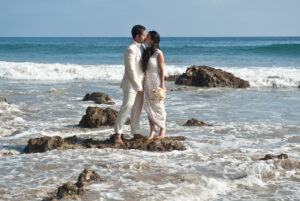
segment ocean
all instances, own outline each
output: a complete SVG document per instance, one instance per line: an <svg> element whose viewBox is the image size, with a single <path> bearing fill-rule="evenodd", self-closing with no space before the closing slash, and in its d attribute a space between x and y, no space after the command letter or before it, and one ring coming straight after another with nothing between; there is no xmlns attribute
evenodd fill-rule
<svg viewBox="0 0 300 201"><path fill-rule="evenodd" d="M167 116L166 127L166 136L184 136L188 138L184 143L188 150L163 153L129 150L99 149L71 150L56 150L43 153L24 154L23 150L30 138L45 136L57 136L65 137L74 135L104 139L113 134L113 129L83 129L76 127L88 106L97 106L103 108L108 106L81 101L85 94L98 91L107 93L117 104L110 107L118 111L122 103L122 92L119 86L124 73L123 52L133 39L125 38L0 38L0 97L6 98L10 104L0 102L0 200L41 200L56 190L58 186L68 181L75 181L82 170L87 167L96 171L105 181L86 187L87 191L83 197L76 199L85 201L100 200L284 200L300 200L300 155L300 37L211 37L179 38L165 37L161 38L161 49L164 54L166 75L182 74L190 65L205 65L231 72L236 76L249 81L251 87L246 89L214 88L197 88L186 91L168 91L165 103ZM184 127L184 123L192 117L212 125L203 127ZM268 154L286 154L290 157L286 160L275 159L266 161L256 160ZM141 120L141 133L148 136L149 130L147 116L143 110ZM178 87L172 82L167 82L165 86L169 89ZM125 130L128 135L131 129L127 126Z"/></svg>

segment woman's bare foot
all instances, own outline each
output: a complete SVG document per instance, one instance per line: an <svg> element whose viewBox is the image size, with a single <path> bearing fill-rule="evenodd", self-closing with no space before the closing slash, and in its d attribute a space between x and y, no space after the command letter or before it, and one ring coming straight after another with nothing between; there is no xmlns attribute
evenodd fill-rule
<svg viewBox="0 0 300 201"><path fill-rule="evenodd" d="M116 134L114 141L116 144L123 144L123 142L121 138L121 134Z"/></svg>
<svg viewBox="0 0 300 201"><path fill-rule="evenodd" d="M152 130L154 131L151 131L149 136L148 139L153 139L154 135L156 134L156 130Z"/></svg>
<svg viewBox="0 0 300 201"><path fill-rule="evenodd" d="M163 139L165 136L165 129L161 129L160 132L159 136L156 138L160 139Z"/></svg>

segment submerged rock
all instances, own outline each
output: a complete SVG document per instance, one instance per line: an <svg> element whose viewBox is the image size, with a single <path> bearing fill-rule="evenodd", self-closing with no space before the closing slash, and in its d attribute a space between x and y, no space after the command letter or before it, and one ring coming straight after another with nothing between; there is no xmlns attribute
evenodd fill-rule
<svg viewBox="0 0 300 201"><path fill-rule="evenodd" d="M71 182L66 182L68 183L64 183L62 186L58 187L57 196L59 199L72 198L79 196L82 196L84 192L84 189L81 187L76 186L76 185Z"/></svg>
<svg viewBox="0 0 300 201"><path fill-rule="evenodd" d="M249 82L236 77L231 73L218 69L215 69L211 67L205 66L192 66L188 68L187 68L186 72L181 75L176 79L175 84L184 85L203 87L220 87L241 88L245 88L250 87Z"/></svg>
<svg viewBox="0 0 300 201"><path fill-rule="evenodd" d="M78 180L76 184L77 187L82 187L89 184L100 181L101 178L95 171L91 170L90 170L86 168L83 172L79 175Z"/></svg>
<svg viewBox="0 0 300 201"><path fill-rule="evenodd" d="M85 191L83 187L89 184L100 181L100 176L94 171L86 168L79 176L77 181L75 184L71 182L67 182L65 183L61 186L59 186L57 191L56 196L49 198L43 200L45 200L56 201L54 200L60 199L75 198L83 195Z"/></svg>
<svg viewBox="0 0 300 201"><path fill-rule="evenodd" d="M193 119L187 120L187 122L182 126L210 126L210 125L202 121L196 120L198 119L191 118Z"/></svg>
<svg viewBox="0 0 300 201"><path fill-rule="evenodd" d="M83 99L83 101L86 101L91 100L98 104L104 104L113 105L116 103L114 102L113 102L111 98L106 94L101 92L94 92L90 94L88 92Z"/></svg>
<svg viewBox="0 0 300 201"><path fill-rule="evenodd" d="M158 151L163 152L177 150L186 150L185 146L179 141L187 140L184 136L166 137L163 139L159 139L155 138L151 140L149 140L145 137L137 139L127 139L122 135L123 144L115 144L114 141L115 135L111 135L109 139L103 140L95 140L91 138L87 139L79 138L76 136L69 137L62 139L60 136L35 138L29 140L27 145L24 150L25 153L31 153L44 152L56 149L62 150L69 149L97 148L104 148L127 149L136 149L148 151Z"/></svg>
<svg viewBox="0 0 300 201"><path fill-rule="evenodd" d="M287 159L288 157L288 155L286 154L275 155L271 154L266 154L264 158L260 158L259 160L263 160L276 159L274 158L281 159Z"/></svg>
<svg viewBox="0 0 300 201"><path fill-rule="evenodd" d="M86 109L86 113L82 118L79 123L79 126L83 128L99 128L105 126L114 126L118 113L118 112L108 107L104 109L97 107L89 107ZM126 125L130 124L130 122L129 117L125 123Z"/></svg>
<svg viewBox="0 0 300 201"><path fill-rule="evenodd" d="M0 103L3 102L7 103L7 102L6 98L4 98L0 97Z"/></svg>

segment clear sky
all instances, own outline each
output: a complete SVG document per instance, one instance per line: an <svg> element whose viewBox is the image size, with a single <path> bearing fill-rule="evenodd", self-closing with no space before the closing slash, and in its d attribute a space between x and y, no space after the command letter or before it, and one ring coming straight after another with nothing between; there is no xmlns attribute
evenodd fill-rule
<svg viewBox="0 0 300 201"><path fill-rule="evenodd" d="M130 36L131 27L135 24L142 24L149 30L156 30L163 36L300 36L300 0L0 0L0 36L60 36L73 37L80 36L84 37L119 36Z"/></svg>

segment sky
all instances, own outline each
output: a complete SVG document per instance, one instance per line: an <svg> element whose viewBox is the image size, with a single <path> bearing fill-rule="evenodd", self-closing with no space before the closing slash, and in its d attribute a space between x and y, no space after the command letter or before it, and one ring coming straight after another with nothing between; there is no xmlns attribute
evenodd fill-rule
<svg viewBox="0 0 300 201"><path fill-rule="evenodd" d="M0 37L130 37L130 31L133 25L138 24L142 24L149 30L155 30L159 32L161 36L170 37L190 37L253 36L300 36L300 0L0 0Z"/></svg>

